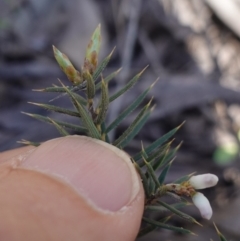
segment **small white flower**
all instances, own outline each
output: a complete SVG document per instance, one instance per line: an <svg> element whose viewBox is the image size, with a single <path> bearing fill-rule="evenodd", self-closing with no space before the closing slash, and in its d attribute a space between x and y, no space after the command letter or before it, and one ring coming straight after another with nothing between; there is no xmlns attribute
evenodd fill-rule
<svg viewBox="0 0 240 241"><path fill-rule="evenodd" d="M216 185L218 181L218 177L216 175L208 173L209 174L205 174L194 176L192 176L189 180L190 185L194 188L197 189L202 189L214 186Z"/></svg>
<svg viewBox="0 0 240 241"><path fill-rule="evenodd" d="M201 214L202 217L209 220L212 216L212 209L210 204L208 200L202 193L197 192L192 196L192 200L195 205L199 210Z"/></svg>

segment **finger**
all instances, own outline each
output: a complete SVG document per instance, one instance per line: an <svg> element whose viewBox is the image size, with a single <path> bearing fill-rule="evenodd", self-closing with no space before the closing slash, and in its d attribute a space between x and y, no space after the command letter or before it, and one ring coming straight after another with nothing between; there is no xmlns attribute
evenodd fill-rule
<svg viewBox="0 0 240 241"><path fill-rule="evenodd" d="M87 137L69 137L57 139L44 143L34 151L23 161L14 160L0 165L0 213L0 236L3 229L7 238L2 239L11 241L20 240L52 240L87 240L91 241L100 240L134 240L137 234L140 225L143 209L144 195L141 183L129 158L125 153L110 145Z"/></svg>
<svg viewBox="0 0 240 241"><path fill-rule="evenodd" d="M22 147L11 150L5 151L0 153L0 163L1 163L8 160L9 159L19 155L24 154L30 151L35 149L35 147L31 146L24 146L26 147Z"/></svg>

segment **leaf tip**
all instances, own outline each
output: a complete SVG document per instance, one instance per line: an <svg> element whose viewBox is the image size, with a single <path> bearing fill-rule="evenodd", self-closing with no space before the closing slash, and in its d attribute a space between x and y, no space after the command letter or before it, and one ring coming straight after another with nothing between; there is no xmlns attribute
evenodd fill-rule
<svg viewBox="0 0 240 241"><path fill-rule="evenodd" d="M30 102L26 102L29 104L36 105L37 106L41 106L43 104L32 102L28 101Z"/></svg>
<svg viewBox="0 0 240 241"><path fill-rule="evenodd" d="M159 76L150 86L150 89L152 89L159 80Z"/></svg>
<svg viewBox="0 0 240 241"><path fill-rule="evenodd" d="M186 120L185 120L177 127L177 131L178 130L185 124Z"/></svg>
<svg viewBox="0 0 240 241"><path fill-rule="evenodd" d="M46 90L44 89L32 89L32 91L39 92L44 92Z"/></svg>
<svg viewBox="0 0 240 241"><path fill-rule="evenodd" d="M140 77L145 71L149 66L148 64L147 66L142 69L138 75Z"/></svg>
<svg viewBox="0 0 240 241"><path fill-rule="evenodd" d="M22 114L27 115L33 117L34 115L33 114L21 111Z"/></svg>

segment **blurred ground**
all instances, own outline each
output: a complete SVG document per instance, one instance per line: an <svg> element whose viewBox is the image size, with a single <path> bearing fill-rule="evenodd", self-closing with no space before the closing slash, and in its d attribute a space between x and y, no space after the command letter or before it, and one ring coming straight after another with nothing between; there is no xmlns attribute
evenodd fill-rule
<svg viewBox="0 0 240 241"><path fill-rule="evenodd" d="M240 26L236 17L240 15L240 4L238 0L222 0L221 5L214 3L217 1L185 0L153 0L149 1L137 0L128 1L102 0L69 1L59 0L1 0L0 5L0 151L18 147L17 141L24 139L35 141L43 141L60 135L52 127L34 120L20 113L21 111L42 114L46 112L27 103L28 101L37 102L46 102L54 97L49 94L40 94L30 90L57 84L57 78L62 79L67 86L67 81L54 61L51 44L56 45L62 52L66 53L76 66L81 66L86 45L95 27L101 22L103 39L102 57L106 56L116 44L117 48L107 71L109 72L123 66L122 71L111 87L112 93L149 63L149 67L137 86L123 99L112 104L109 116L110 121L159 76L159 80L149 96L153 96L156 107L148 123L127 150L132 153L139 149L141 139L146 145L186 120L185 124L176 136L175 145L184 141L168 178L172 180L195 171L199 173L211 172L220 176L220 184L206 193L213 203L214 213L213 219L229 240L240 240L240 201L238 193L240 182L239 165L240 91ZM164 230L159 230L140 240L189 240L194 241L218 239L210 221L204 224L204 230L176 219L175 224L189 228L200 236L183 236ZM128 126L132 119L127 119L112 136L113 139ZM55 103L66 107L71 105L62 97ZM67 121L69 117L48 113L52 117ZM196 209L191 208L191 214L199 220L201 219Z"/></svg>

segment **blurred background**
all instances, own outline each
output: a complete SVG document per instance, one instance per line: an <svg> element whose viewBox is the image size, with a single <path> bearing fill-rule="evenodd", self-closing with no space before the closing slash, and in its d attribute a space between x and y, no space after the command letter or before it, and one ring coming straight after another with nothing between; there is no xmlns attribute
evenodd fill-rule
<svg viewBox="0 0 240 241"><path fill-rule="evenodd" d="M149 64L148 68L137 85L122 99L113 102L109 111L109 122L114 119L126 106L159 77L159 80L149 95L148 100L153 96L156 107L147 124L127 149L130 154L140 150L141 139L146 145L185 121L184 125L177 134L173 146L184 141L166 181L172 181L182 176L196 171L200 174L210 172L219 176L220 182L218 186L205 192L213 205L214 213L213 220L229 240L240 240L240 201L239 197L240 175L239 151L240 143L240 28L239 20L240 12L240 0L147 0L70 0L0 0L0 151L22 146L16 142L22 139L41 142L60 135L52 126L42 123L22 114L21 111L42 114L64 121L78 122L78 120L59 114L47 112L26 102L46 103L55 96L48 93L33 92L32 89L38 89L58 84L58 77L68 86L68 81L55 62L52 51L53 44L69 57L77 69L82 65L86 47L92 33L100 22L102 27L102 40L101 59L111 52L114 46L117 46L108 68L104 73L104 76L122 66L123 68L118 77L111 83L110 88L112 93L122 86L134 75ZM187 240L191 241L218 240L216 233L211 222L204 222L195 208L191 207L186 210L204 225L204 229L176 218L173 224L190 229L199 236L185 236L165 230L158 230L140 240ZM115 139L131 122L130 117L110 136ZM66 98L60 98L54 102L66 108L71 106Z"/></svg>

